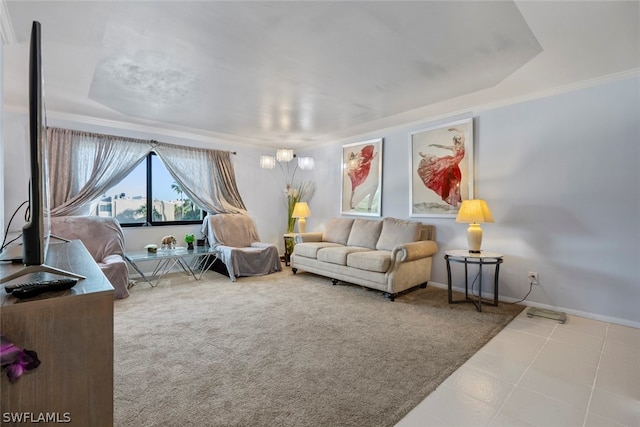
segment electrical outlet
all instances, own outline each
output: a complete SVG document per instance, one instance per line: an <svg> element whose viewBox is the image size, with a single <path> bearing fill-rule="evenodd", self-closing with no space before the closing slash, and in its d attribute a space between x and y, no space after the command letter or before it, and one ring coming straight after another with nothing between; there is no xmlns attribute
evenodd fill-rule
<svg viewBox="0 0 640 427"><path fill-rule="evenodd" d="M537 272L529 272L528 274L528 278L529 282L533 285L539 285L538 274Z"/></svg>

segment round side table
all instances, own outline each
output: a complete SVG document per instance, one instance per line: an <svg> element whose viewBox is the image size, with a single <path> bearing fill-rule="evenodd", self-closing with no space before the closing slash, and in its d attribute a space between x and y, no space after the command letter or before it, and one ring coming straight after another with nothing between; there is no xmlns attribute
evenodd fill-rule
<svg viewBox="0 0 640 427"><path fill-rule="evenodd" d="M449 304L470 302L474 304L477 310L481 312L483 302L487 305L498 306L499 276L499 268L503 261L503 254L495 252L485 251L478 253L471 253L467 250L450 250L445 252L445 257L447 270L448 292L448 300ZM452 281L451 264L452 262L464 264L465 280L465 299L453 300L452 289ZM485 265L494 266L493 302L482 298L482 289L483 279L482 270ZM468 265L478 265L478 294L477 298L469 298L469 282Z"/></svg>

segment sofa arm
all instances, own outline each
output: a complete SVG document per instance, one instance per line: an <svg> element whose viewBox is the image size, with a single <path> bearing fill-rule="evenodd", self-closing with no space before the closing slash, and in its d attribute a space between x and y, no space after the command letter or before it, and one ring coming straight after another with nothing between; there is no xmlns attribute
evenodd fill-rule
<svg viewBox="0 0 640 427"><path fill-rule="evenodd" d="M392 259L402 262L407 262L432 256L437 253L438 249L437 243L434 241L418 241L409 243L398 245L392 250Z"/></svg>
<svg viewBox="0 0 640 427"><path fill-rule="evenodd" d="M294 239L295 243L312 242L322 242L322 238L323 234L322 232L306 232L304 233L295 233Z"/></svg>

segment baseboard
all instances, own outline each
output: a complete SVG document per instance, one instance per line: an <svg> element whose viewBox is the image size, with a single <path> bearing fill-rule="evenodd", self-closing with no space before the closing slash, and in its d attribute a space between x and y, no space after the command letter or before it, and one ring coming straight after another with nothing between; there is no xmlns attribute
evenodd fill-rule
<svg viewBox="0 0 640 427"><path fill-rule="evenodd" d="M626 319L622 319L573 309L534 302L525 300L520 302L523 305L533 307L565 312L565 313L576 316L605 322L640 329L640 322L634 322ZM520 301L520 299L516 298L506 297L499 294L499 302L512 303ZM429 281L427 285L439 288L447 289L448 285L436 282ZM464 288L458 287L453 287L452 289L458 292L464 292ZM488 298L494 298L492 293L482 293Z"/></svg>

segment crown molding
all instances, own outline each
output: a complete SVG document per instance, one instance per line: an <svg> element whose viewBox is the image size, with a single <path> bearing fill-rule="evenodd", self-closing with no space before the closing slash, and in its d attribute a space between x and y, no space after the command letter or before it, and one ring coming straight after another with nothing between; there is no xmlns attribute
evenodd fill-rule
<svg viewBox="0 0 640 427"><path fill-rule="evenodd" d="M96 131L86 127L102 127L110 129L109 133L119 133L110 130L119 130L122 136L132 136L126 132L144 134L155 139L163 137L173 138L206 143L209 149L213 143L227 146L231 144L238 144L249 147L265 148L265 143L259 140L192 128L166 125L162 126L157 123L145 124L109 119L100 118L51 110L47 110L47 123L53 127L68 127L76 130L87 131ZM28 110L24 106L10 105L4 105L4 111L9 113L22 114L28 114ZM69 127L66 122L74 123Z"/></svg>
<svg viewBox="0 0 640 427"><path fill-rule="evenodd" d="M16 37L8 11L7 4L5 0L0 0L0 35L2 39L2 43L5 45L11 45L17 43Z"/></svg>
<svg viewBox="0 0 640 427"><path fill-rule="evenodd" d="M81 125L96 126L105 127L111 129L118 129L122 131L135 132L156 135L201 142L228 145L233 143L247 146L262 147L265 145L257 140L198 129L176 126L160 126L156 123L150 124L145 124L100 118L53 111L47 111L48 121L67 121L77 123Z"/></svg>

